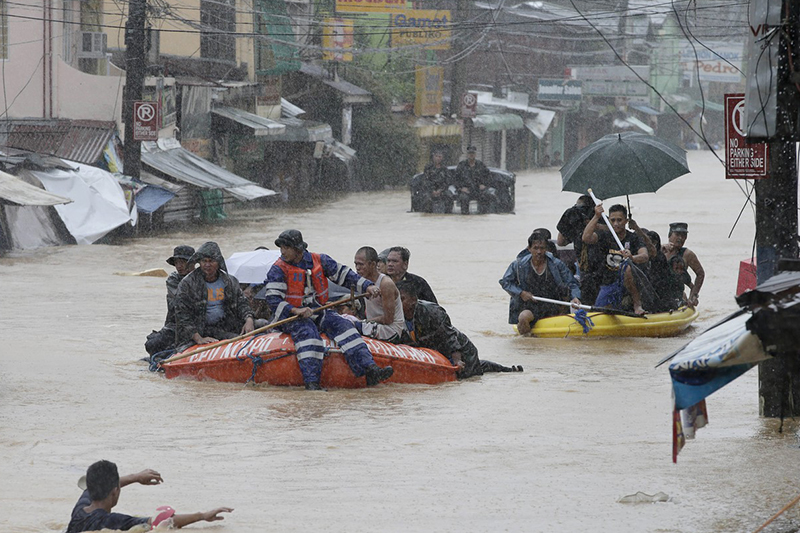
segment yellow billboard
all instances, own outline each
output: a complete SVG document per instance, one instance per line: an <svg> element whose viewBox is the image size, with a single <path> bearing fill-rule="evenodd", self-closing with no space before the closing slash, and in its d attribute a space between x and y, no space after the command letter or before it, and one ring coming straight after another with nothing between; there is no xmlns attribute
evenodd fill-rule
<svg viewBox="0 0 800 533"><path fill-rule="evenodd" d="M337 61L348 62L353 60L353 55L351 51L353 47L354 31L354 23L352 20L333 18L325 18L323 26L322 45L324 49L323 54L323 60L328 61Z"/></svg>
<svg viewBox="0 0 800 533"><path fill-rule="evenodd" d="M413 45L430 45L425 48L436 50L450 49L450 40L452 36L452 19L450 10L412 10L401 12L393 12L390 16L391 43L393 47Z"/></svg>
<svg viewBox="0 0 800 533"><path fill-rule="evenodd" d="M444 67L424 67L422 68L417 68L415 74L415 82L416 94L414 110L416 116L434 116L442 113Z"/></svg>
<svg viewBox="0 0 800 533"><path fill-rule="evenodd" d="M406 0L336 0L336 12L366 13L386 13L404 10L408 7Z"/></svg>

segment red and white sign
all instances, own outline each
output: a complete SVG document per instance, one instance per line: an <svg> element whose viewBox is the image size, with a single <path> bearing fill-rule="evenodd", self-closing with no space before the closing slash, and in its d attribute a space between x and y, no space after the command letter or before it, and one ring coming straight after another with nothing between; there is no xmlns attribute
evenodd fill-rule
<svg viewBox="0 0 800 533"><path fill-rule="evenodd" d="M133 109L133 141L157 141L159 129L159 106L158 102L144 101L135 101Z"/></svg>
<svg viewBox="0 0 800 533"><path fill-rule="evenodd" d="M769 176L768 161L768 147L766 143L747 143L745 135L745 94L725 94L725 127L726 179L738 179L747 178L752 179L765 178Z"/></svg>
<svg viewBox="0 0 800 533"><path fill-rule="evenodd" d="M475 118L476 114L478 97L476 93L463 93L461 100L461 118Z"/></svg>

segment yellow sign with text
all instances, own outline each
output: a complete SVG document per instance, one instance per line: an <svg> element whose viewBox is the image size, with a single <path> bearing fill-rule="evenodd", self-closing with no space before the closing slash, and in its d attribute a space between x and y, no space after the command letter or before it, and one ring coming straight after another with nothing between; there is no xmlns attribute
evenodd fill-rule
<svg viewBox="0 0 800 533"><path fill-rule="evenodd" d="M450 48L450 41L452 37L452 19L450 10L409 10L402 12L395 12L390 15L391 41L393 47L413 45L427 45L426 49L437 50L445 50Z"/></svg>
<svg viewBox="0 0 800 533"><path fill-rule="evenodd" d="M336 12L367 13L387 13L407 9L407 4L406 0L336 0Z"/></svg>
<svg viewBox="0 0 800 533"><path fill-rule="evenodd" d="M416 69L415 78L416 95L414 108L416 116L434 116L442 113L444 67L426 67Z"/></svg>

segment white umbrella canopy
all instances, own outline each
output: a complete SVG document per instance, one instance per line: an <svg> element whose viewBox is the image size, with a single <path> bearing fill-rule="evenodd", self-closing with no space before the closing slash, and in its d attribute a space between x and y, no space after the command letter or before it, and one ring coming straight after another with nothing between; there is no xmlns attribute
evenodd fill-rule
<svg viewBox="0 0 800 533"><path fill-rule="evenodd" d="M237 278L240 283L259 284L264 283L269 269L280 256L280 251L272 250L259 249L254 251L244 252L236 252L226 259L229 274Z"/></svg>

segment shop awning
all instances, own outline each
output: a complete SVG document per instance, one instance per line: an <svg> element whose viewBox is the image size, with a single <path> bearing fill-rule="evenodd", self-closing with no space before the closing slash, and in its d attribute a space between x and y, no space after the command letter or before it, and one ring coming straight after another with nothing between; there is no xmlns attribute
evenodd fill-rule
<svg viewBox="0 0 800 533"><path fill-rule="evenodd" d="M135 195L136 206L138 211L149 214L153 213L175 197L175 193L160 187L152 185L147 185Z"/></svg>
<svg viewBox="0 0 800 533"><path fill-rule="evenodd" d="M309 63L303 63L300 69L301 73L309 76L319 81L338 92L343 102L354 104L372 102L372 94L368 91L356 85L341 79L335 79L330 76L327 71L320 67Z"/></svg>
<svg viewBox="0 0 800 533"><path fill-rule="evenodd" d="M178 141L174 139L162 139L157 142L142 142L142 163L147 166L172 178L192 185L202 189L222 189L238 200L245 201L275 195L274 191L262 187L252 182L234 174L204 159L181 147Z"/></svg>
<svg viewBox="0 0 800 533"><path fill-rule="evenodd" d="M492 115L478 115L473 119L473 125L478 128L483 128L490 131L515 130L525 128L523 120L519 115L513 114L494 114Z"/></svg>
<svg viewBox="0 0 800 533"><path fill-rule="evenodd" d="M328 124L318 122L302 120L296 118L284 117L276 121L286 127L283 133L268 137L268 141L297 142L312 142L323 141L328 142L333 140L332 128Z"/></svg>
<svg viewBox="0 0 800 533"><path fill-rule="evenodd" d="M636 128L649 135L653 135L655 133L654 129L633 116L627 116L623 119L616 119L612 122L614 126L621 129L625 129Z"/></svg>
<svg viewBox="0 0 800 533"><path fill-rule="evenodd" d="M463 131L461 123L455 120L442 117L438 118L420 117L415 119L411 122L411 126L415 129L417 136L421 138L438 137L457 137L461 136Z"/></svg>
<svg viewBox="0 0 800 533"><path fill-rule="evenodd" d="M260 136L278 135L285 131L286 126L275 121L246 111L230 107L218 107L211 110L213 128L218 130L242 133L259 137Z"/></svg>
<svg viewBox="0 0 800 533"><path fill-rule="evenodd" d="M536 114L530 117L526 117L524 121L525 126L538 138L542 139L550 126L555 116L555 111L536 108L529 108L529 110L537 109Z"/></svg>
<svg viewBox="0 0 800 533"><path fill-rule="evenodd" d="M301 116L306 114L305 110L293 104L287 100L281 97L281 115L285 117L298 118Z"/></svg>
<svg viewBox="0 0 800 533"><path fill-rule="evenodd" d="M72 120L66 119L16 119L0 123L0 132L7 134L6 145L10 147L58 157L87 164L95 164L102 156L102 152L116 132L116 123L112 121Z"/></svg>
<svg viewBox="0 0 800 533"><path fill-rule="evenodd" d="M662 113L658 111L649 106L641 104L642 105L634 105L628 106L633 109L652 116L657 116Z"/></svg>
<svg viewBox="0 0 800 533"><path fill-rule="evenodd" d="M19 178L5 172L0 171L0 204L10 204L22 206L51 206L72 203L71 199L52 193L28 183Z"/></svg>

